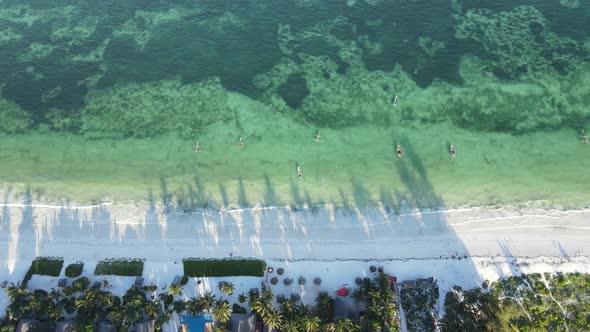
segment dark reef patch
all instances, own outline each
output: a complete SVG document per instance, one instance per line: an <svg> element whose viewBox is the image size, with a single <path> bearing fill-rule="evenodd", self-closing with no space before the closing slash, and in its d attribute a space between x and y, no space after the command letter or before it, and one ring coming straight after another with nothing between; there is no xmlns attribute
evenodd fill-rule
<svg viewBox="0 0 590 332"><path fill-rule="evenodd" d="M549 23L547 28L560 35L569 37L579 41L582 41L588 37L588 31L590 31L590 7L581 0L582 5L578 8L574 9L566 7L560 4L560 1L534 0L515 1L509 0L489 1L469 0L461 1L463 11L476 8L485 8L494 11L509 11L518 6L527 5L533 6L542 13Z"/></svg>
<svg viewBox="0 0 590 332"><path fill-rule="evenodd" d="M295 52L288 57L301 66L304 61L298 54L327 57L337 65L336 74L345 75L351 65L342 59L340 46L333 43L333 37L348 43L356 43L362 50L362 62L368 70L390 71L398 64L421 87L428 87L435 79L460 85L459 60L466 54L471 54L489 62L497 77L508 80L528 71L526 64L507 71L493 54L487 54L481 45L470 39L456 39L454 27L458 16L473 8L485 8L495 12L511 10L520 5L532 5L542 13L549 23L545 26L535 23L529 25L537 44L552 43L546 37L548 32L574 39L576 43L563 43L541 55L555 70L564 75L572 72L576 60L590 61L589 53L581 45L590 30L590 7L583 5L576 9L564 7L558 1L536 0L483 2L476 0L461 1L461 14L454 11L448 0L383 1L372 5L366 1L357 1L351 6L344 1L327 1L239 0L178 0L168 1L156 0L94 1L65 0L58 2L39 0L4 0L2 5L23 8L0 18L0 30L19 35L12 40L4 40L0 48L0 82L3 97L11 100L32 114L35 122L45 121L44 115L52 108L59 108L63 114L77 115L86 98L86 82L89 77L105 71L97 87L107 89L118 83L144 83L179 77L186 83L198 82L212 76L219 77L224 88L257 98L264 93L253 84L255 76L267 72L285 56L278 47L277 32L280 25L289 25L294 35L306 28L306 39L290 41L288 46ZM278 92L290 107L298 109L310 92L303 74L291 75ZM132 20L138 30L146 30L150 38L141 48L132 35L113 37L113 31ZM90 25L96 28L86 39L67 36L57 39L51 34L59 28ZM172 9L185 13L199 7L188 16L162 19L157 26L152 21L158 14L142 16L137 12L165 12ZM106 39L110 40L103 54L103 61L73 61L73 57L92 54ZM32 43L52 46L51 54L33 59L27 51ZM421 45L432 49L422 49L418 41L429 37L433 44ZM60 18L63 7L71 5L75 8ZM325 79L332 79L336 73L326 70L322 74ZM27 16L37 18L29 27ZM50 15L39 11L56 8ZM331 36L322 36L327 26ZM445 44L443 48L434 50L438 43ZM322 113L312 115L317 119L322 119ZM319 30L309 29L320 24Z"/></svg>
<svg viewBox="0 0 590 332"><path fill-rule="evenodd" d="M302 104L304 99L308 96L310 92L307 87L305 78L300 74L292 74L288 79L278 90L279 95L283 98L289 107L295 109L299 108Z"/></svg>
<svg viewBox="0 0 590 332"><path fill-rule="evenodd" d="M433 59L426 59L417 42L419 37L429 37L433 40L450 43L454 38L452 11L448 1L437 0L428 2L424 1L406 2L384 2L377 6L361 6L352 13L351 20L356 22L358 33L367 35L370 41L381 45L382 51L376 54L365 52L362 57L366 67L370 70L376 70L391 71L397 63L421 86L427 86L436 78L444 80L451 78L456 81L458 63L462 53L448 52L439 54ZM373 20L380 20L383 24L376 26L366 24L367 17Z"/></svg>
<svg viewBox="0 0 590 332"><path fill-rule="evenodd" d="M187 83L200 81L208 77L215 76L220 77L223 85L228 89L256 97L258 92L253 83L253 77L270 69L282 57L276 41L276 31L263 26L241 27L227 27L222 31L213 30L197 21L186 20L162 27L145 46L143 50L139 50L135 43L127 38L119 38L112 41L105 52L105 57L109 70L101 83L102 87L119 82L145 82L180 76Z"/></svg>

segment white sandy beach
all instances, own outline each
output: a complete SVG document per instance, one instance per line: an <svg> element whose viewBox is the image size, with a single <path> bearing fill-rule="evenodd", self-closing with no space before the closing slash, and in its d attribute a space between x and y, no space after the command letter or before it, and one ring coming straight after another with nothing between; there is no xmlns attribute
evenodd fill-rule
<svg viewBox="0 0 590 332"><path fill-rule="evenodd" d="M264 258L270 266L285 268L287 277L294 278L294 284L288 287L281 284L273 287L276 294L300 293L304 303L312 303L320 290L332 291L344 284L352 285L355 277L369 275L369 265L383 266L385 271L401 280L432 276L436 278L443 294L455 284L468 288L480 285L484 281L521 273L540 272L590 272L590 210L564 210L536 208L469 208L438 211L422 211L406 209L387 212L381 208L341 210L326 206L315 211L305 210L294 212L287 208L257 208L222 211L204 211L188 214L172 212L164 213L163 207L142 203L89 206L33 205L15 203L3 204L0 225L0 280L18 281L22 279L32 260L38 256L63 256L66 264L76 261L86 262L84 275L100 280L92 275L96 262L106 258L140 258L146 261L144 272L145 281L163 286L170 283L175 275L182 274L182 259L190 257L209 258L224 258L232 256ZM216 288L217 278L211 278L198 285L192 279L186 287L185 296L192 296L209 288L220 295ZM260 284L261 278L221 278L235 281L236 295ZM132 283L133 278L110 277L116 292L123 292ZM34 276L30 286L54 286L58 278ZM309 281L305 287L298 286L296 280L301 275ZM319 286L313 285L311 280L319 276L324 282ZM3 312L7 301L2 293L0 308Z"/></svg>

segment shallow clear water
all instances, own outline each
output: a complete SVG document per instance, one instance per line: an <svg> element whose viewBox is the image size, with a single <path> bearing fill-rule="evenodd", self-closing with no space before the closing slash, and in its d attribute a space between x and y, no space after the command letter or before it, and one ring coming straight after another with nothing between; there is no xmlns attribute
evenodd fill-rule
<svg viewBox="0 0 590 332"><path fill-rule="evenodd" d="M0 1L0 180L8 187L23 188L27 185L45 195L66 196L82 200L110 197L125 199L147 198L150 191L197 199L201 205L209 196L219 204L239 204L326 201L362 204L378 200L399 204L403 200L422 206L502 203L538 200L581 205L589 198L590 147L579 143L581 132L590 122L590 6L582 1L563 0L511 1L398 1L376 0L322 1L317 0L209 1L58 1ZM395 146L400 143L406 152L402 160L395 157ZM458 158L449 158L449 144L457 146ZM204 151L194 154L191 147L199 140ZM296 165L302 166L304 178L296 179ZM319 144L312 139L319 130L323 138ZM247 145L243 150L236 145L241 136Z"/></svg>

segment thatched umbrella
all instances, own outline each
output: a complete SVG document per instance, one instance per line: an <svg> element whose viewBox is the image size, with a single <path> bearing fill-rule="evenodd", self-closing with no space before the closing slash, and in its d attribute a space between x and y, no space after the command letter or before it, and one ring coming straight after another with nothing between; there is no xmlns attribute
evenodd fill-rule
<svg viewBox="0 0 590 332"><path fill-rule="evenodd" d="M288 278L285 278L284 281L284 285L288 286L292 283L292 279Z"/></svg>
<svg viewBox="0 0 590 332"><path fill-rule="evenodd" d="M272 277L274 278L271 278L270 282L272 285L276 285L278 282L278 278L276 277Z"/></svg>
<svg viewBox="0 0 590 332"><path fill-rule="evenodd" d="M358 277L356 278L355 279L355 284L357 285L361 285L362 283L362 278Z"/></svg>
<svg viewBox="0 0 590 332"><path fill-rule="evenodd" d="M278 275L282 275L284 274L284 270L283 268L279 268L278 270L277 268L277 273Z"/></svg>
<svg viewBox="0 0 590 332"><path fill-rule="evenodd" d="M306 281L306 279L302 276L300 276L298 280L298 284L301 285L305 285Z"/></svg>
<svg viewBox="0 0 590 332"><path fill-rule="evenodd" d="M374 273L378 270L377 269L375 266L371 265L370 268L370 272Z"/></svg>
<svg viewBox="0 0 590 332"><path fill-rule="evenodd" d="M320 285L322 281L321 282L321 278L317 277L314 279L314 284L319 285Z"/></svg>

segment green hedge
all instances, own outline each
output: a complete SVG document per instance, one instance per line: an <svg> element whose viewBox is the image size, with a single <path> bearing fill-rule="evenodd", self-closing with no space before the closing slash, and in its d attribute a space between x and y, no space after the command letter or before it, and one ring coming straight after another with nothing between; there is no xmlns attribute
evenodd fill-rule
<svg viewBox="0 0 590 332"><path fill-rule="evenodd" d="M183 260L184 274L189 277L214 277L237 276L253 276L260 277L264 276L266 265L265 260L251 259L205 259L189 258Z"/></svg>
<svg viewBox="0 0 590 332"><path fill-rule="evenodd" d="M142 276L144 262L141 260L105 260L98 263L95 270L95 275L106 275L129 276Z"/></svg>
<svg viewBox="0 0 590 332"><path fill-rule="evenodd" d="M30 267L23 280L23 284L27 284L33 274L51 276L55 277L59 276L63 267L64 260L61 258L39 257L32 261L31 267Z"/></svg>
<svg viewBox="0 0 590 332"><path fill-rule="evenodd" d="M80 276L83 270L83 268L84 264L82 262L78 262L76 263L70 264L66 267L65 271L65 275L70 278L75 278Z"/></svg>

